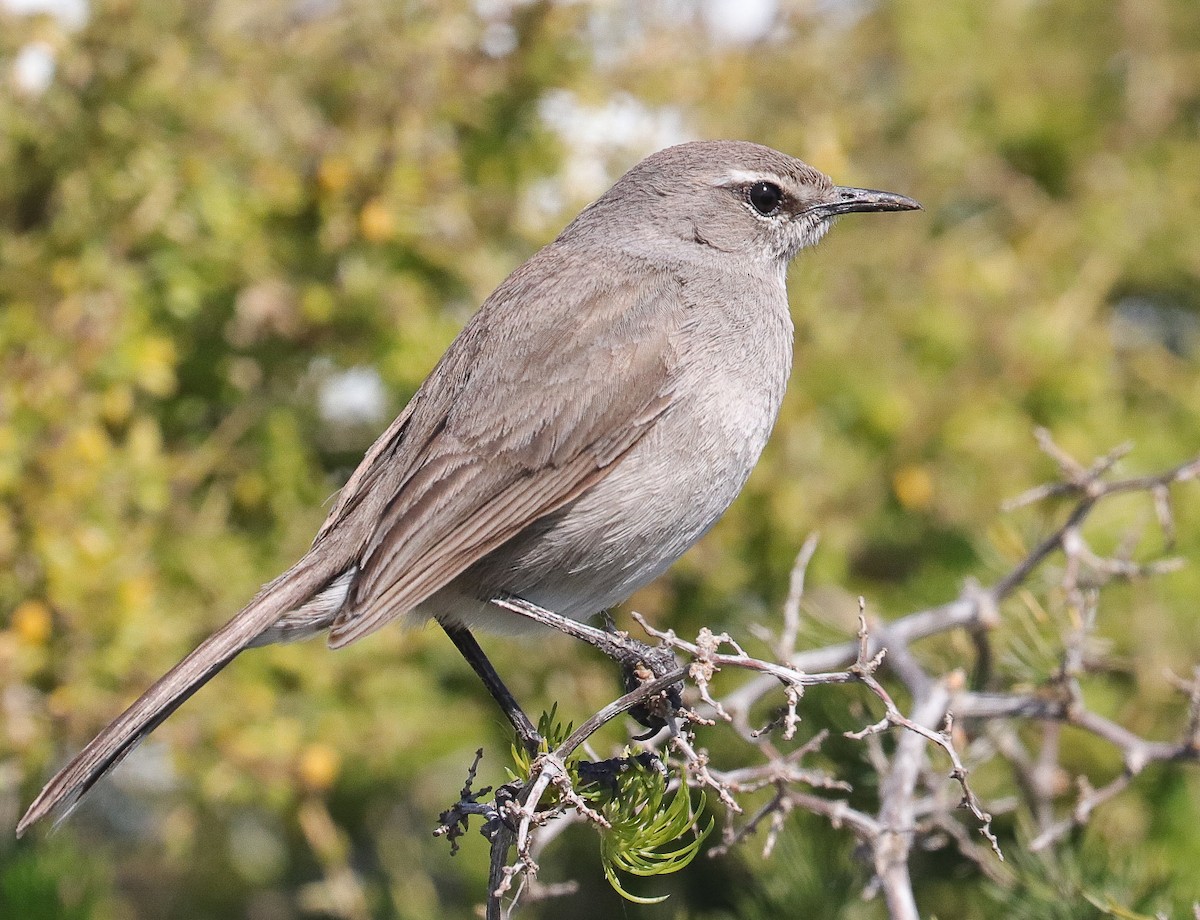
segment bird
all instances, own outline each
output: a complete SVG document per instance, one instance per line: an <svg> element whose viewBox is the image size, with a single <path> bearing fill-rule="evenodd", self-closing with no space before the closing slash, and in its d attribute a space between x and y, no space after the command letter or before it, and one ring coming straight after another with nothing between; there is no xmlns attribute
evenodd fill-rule
<svg viewBox="0 0 1200 920"><path fill-rule="evenodd" d="M841 186L793 156L747 141L693 141L659 150L637 164L498 286L470 319L400 414L371 446L340 492L308 551L109 724L48 782L17 825L17 836L53 811L65 818L83 795L198 689L250 647L326 634L330 648L341 648L395 621L412 624L434 619L461 638L475 628L517 632L522 619L490 601L512 596L580 621L606 611L661 574L714 524L742 489L775 424L792 365L793 329L786 286L787 266L800 251L819 242L839 214L920 209L916 200L895 193Z"/></svg>

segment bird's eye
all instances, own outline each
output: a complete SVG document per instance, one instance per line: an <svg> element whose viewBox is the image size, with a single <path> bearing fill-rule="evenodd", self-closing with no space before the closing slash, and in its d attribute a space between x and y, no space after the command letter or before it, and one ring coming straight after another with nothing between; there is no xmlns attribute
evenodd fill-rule
<svg viewBox="0 0 1200 920"><path fill-rule="evenodd" d="M748 200L757 212L764 216L771 216L778 212L783 200L783 193L777 185L764 181L759 181L750 186L747 193Z"/></svg>

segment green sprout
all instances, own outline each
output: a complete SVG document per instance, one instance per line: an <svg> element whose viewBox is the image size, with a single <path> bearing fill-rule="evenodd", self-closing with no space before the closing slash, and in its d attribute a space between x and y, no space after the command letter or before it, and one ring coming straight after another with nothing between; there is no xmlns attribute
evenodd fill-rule
<svg viewBox="0 0 1200 920"><path fill-rule="evenodd" d="M615 891L626 900L641 904L661 903L666 897L639 897L626 890L617 875L618 871L645 877L670 874L681 870L691 863L714 826L713 818L701 831L696 823L705 806L704 793L700 792L698 804L693 806L690 790L683 784L664 806L669 778L657 770L634 764L635 768L623 774L618 782L615 794L605 793L606 800L598 809L611 826L601 829L601 857L605 876ZM691 839L683 839L691 832Z"/></svg>
<svg viewBox="0 0 1200 920"><path fill-rule="evenodd" d="M532 753L516 742L512 743L511 752L516 769L507 769L510 778L524 781L530 778L532 763L537 755L549 753L562 745L573 731L573 723L562 724L556 721L557 704L555 702L549 712L542 712L537 728L541 740L537 753ZM580 760L578 756L568 757L567 766L573 782L576 778L574 766Z"/></svg>
<svg viewBox="0 0 1200 920"><path fill-rule="evenodd" d="M618 872L646 877L670 874L681 870L692 862L715 824L711 817L703 829L698 828L698 820L705 807L705 795L701 792L696 805L685 783L667 800L670 777L664 771L644 764L626 752L627 759L621 771L609 781L580 779L580 766L583 760L577 753L567 757L565 764L572 786L581 798L601 814L609 826L596 825L601 837L601 858L605 878L623 899L640 904L653 904L663 902L667 897L641 897L628 892L621 882ZM572 724L563 725L555 721L556 710L555 705L539 719L538 731L543 740L538 753L556 750L572 732ZM514 743L512 753L516 769L508 771L514 779L528 780L535 755Z"/></svg>

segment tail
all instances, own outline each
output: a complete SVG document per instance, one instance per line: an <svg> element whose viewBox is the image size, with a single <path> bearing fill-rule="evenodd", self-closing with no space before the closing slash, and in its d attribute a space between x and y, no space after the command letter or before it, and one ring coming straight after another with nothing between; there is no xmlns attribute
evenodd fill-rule
<svg viewBox="0 0 1200 920"><path fill-rule="evenodd" d="M192 695L289 611L296 610L339 573L328 553L311 552L297 564L263 588L246 607L160 679L96 737L46 785L16 827L18 838L34 823L56 809L65 809L58 820L66 819L83 795Z"/></svg>

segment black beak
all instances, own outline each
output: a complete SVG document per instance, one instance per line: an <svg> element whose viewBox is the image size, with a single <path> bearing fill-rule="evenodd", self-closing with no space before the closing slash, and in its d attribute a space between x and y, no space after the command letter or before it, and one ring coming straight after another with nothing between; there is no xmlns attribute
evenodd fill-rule
<svg viewBox="0 0 1200 920"><path fill-rule="evenodd" d="M832 189L828 200L810 207L807 211L816 213L823 217L830 217L845 213L920 210L922 206L912 198L897 194L878 190L840 186Z"/></svg>

